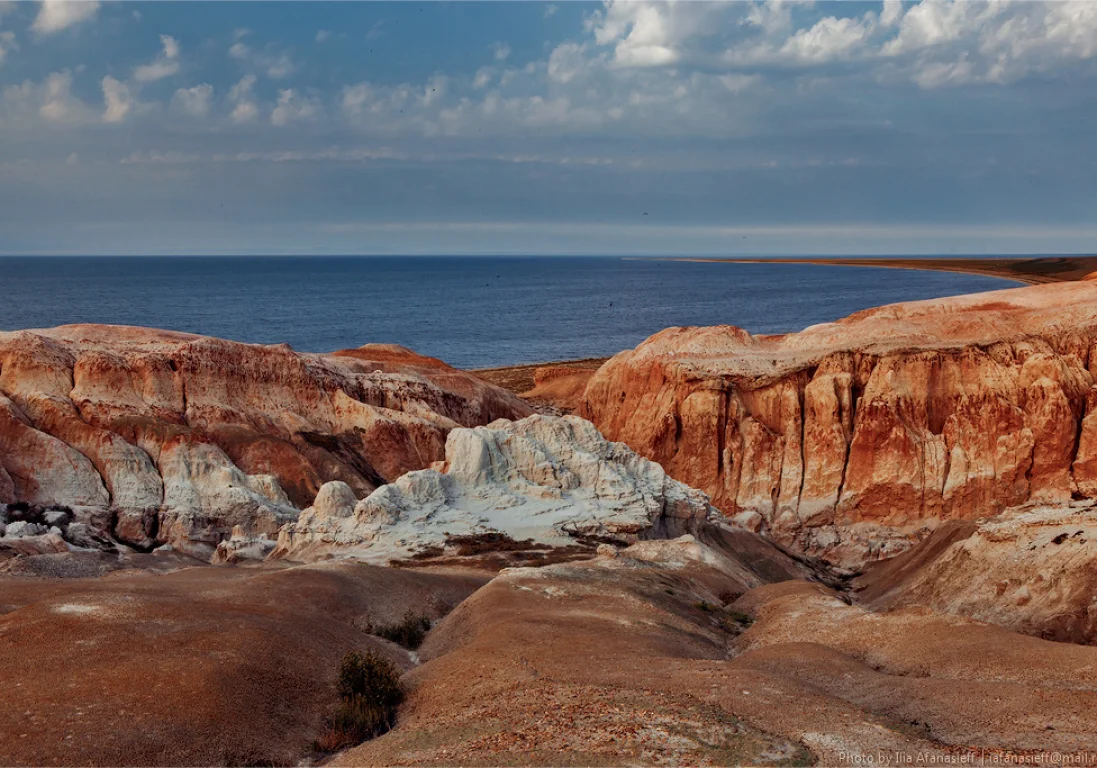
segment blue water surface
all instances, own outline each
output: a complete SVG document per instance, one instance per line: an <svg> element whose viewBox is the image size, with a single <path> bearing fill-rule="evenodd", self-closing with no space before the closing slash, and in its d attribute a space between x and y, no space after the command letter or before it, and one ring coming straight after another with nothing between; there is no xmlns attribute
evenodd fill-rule
<svg viewBox="0 0 1097 768"><path fill-rule="evenodd" d="M254 343L287 343L301 351L330 351L375 342L398 343L461 367L472 368L612 355L669 326L733 324L755 333L790 332L881 304L1013 287L1013 281L978 276L905 270L784 264L731 264L572 257L148 257L0 257L0 330L36 328L72 323L129 324L186 331Z"/></svg>

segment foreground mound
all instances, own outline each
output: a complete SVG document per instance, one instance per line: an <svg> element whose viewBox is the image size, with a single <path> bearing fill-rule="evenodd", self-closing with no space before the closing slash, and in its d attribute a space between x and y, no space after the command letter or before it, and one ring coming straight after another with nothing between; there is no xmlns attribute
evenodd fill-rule
<svg viewBox="0 0 1097 768"><path fill-rule="evenodd" d="M882 617L846 604L827 588L799 580L766 585L778 572L763 577L731 548L719 549L684 540L641 542L613 557L536 569L509 569L466 601L433 631L420 655L428 662L408 675L412 693L394 732L342 755L336 765L628 765L647 764L734 765L863 764L864 757L911 765L1031 750L1080 750L1091 746L1097 722L1097 649L1051 643L959 619L910 610Z"/></svg>
<svg viewBox="0 0 1097 768"><path fill-rule="evenodd" d="M67 508L93 531L104 531L135 547L148 548L167 543L206 558L234 526L272 535L313 499L323 482L340 479L362 495L410 470L421 469L441 458L449 429L528 415L531 408L514 396L444 364L398 347L376 345L329 355L301 354L285 346L248 345L186 334L127 327L67 326L48 330L0 333L0 502Z"/></svg>
<svg viewBox="0 0 1097 768"><path fill-rule="evenodd" d="M754 336L734 327L668 329L605 363L587 386L582 411L605 435L662 464L673 477L707 492L719 509L787 544L849 566L895 554L920 539L942 519L972 519L1032 500L1046 503L1097 497L1097 396L1092 368L1097 337L1097 283L1080 281L882 307L786 336Z"/></svg>
<svg viewBox="0 0 1097 768"><path fill-rule="evenodd" d="M299 561L339 555L381 563L439 550L451 542L502 534L511 542L530 542L553 547L592 546L608 540L623 542L696 532L714 511L705 495L668 477L660 466L639 456L622 444L607 442L589 422L573 416L553 417L534 415L517 422L498 421L486 427L453 430L447 439L444 473L432 469L412 472L357 502L350 488L333 482L322 489L315 505L282 530L273 556Z"/></svg>
<svg viewBox="0 0 1097 768"><path fill-rule="evenodd" d="M1068 506L1015 508L986 521L948 523L914 548L893 559L874 564L854 584L864 605L879 610L919 604L943 612L966 616L1056 641L1097 643L1097 507L1091 502L1076 502Z"/></svg>
<svg viewBox="0 0 1097 768"><path fill-rule="evenodd" d="M371 624L394 624L408 611L438 619L487 580L479 575L413 572L345 564L274 570L193 568L165 574L131 571L97 579L31 579L0 576L0 663L4 676L0 724L0 765L295 765L309 753L337 699L336 680L340 660L347 651L374 649L405 669L412 663L403 649L366 633Z"/></svg>

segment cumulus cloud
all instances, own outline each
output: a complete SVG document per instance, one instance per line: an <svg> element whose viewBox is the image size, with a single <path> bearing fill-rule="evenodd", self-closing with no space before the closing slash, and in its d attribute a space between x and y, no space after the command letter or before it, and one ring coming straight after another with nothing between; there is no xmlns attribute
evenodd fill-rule
<svg viewBox="0 0 1097 768"><path fill-rule="evenodd" d="M328 30L318 30L315 35L315 42L319 43L323 43L330 39L332 33Z"/></svg>
<svg viewBox="0 0 1097 768"><path fill-rule="evenodd" d="M98 0L41 0L39 10L31 29L40 35L51 35L84 22L94 17L98 12L99 4Z"/></svg>
<svg viewBox="0 0 1097 768"><path fill-rule="evenodd" d="M545 8L543 14L544 18L549 18L553 16L558 12L559 8L556 4L549 3Z"/></svg>
<svg viewBox="0 0 1097 768"><path fill-rule="evenodd" d="M355 85L345 87L342 92L341 101L343 112L350 116L357 116L363 113L373 94L373 89L369 83L360 83Z"/></svg>
<svg viewBox="0 0 1097 768"><path fill-rule="evenodd" d="M481 67L476 73L473 80L472 87L478 90L485 88L490 84L493 76L493 70L489 67Z"/></svg>
<svg viewBox="0 0 1097 768"><path fill-rule="evenodd" d="M255 119L259 113L259 109L253 89L258 79L253 75L246 75L229 90L228 101L231 106L230 119L235 123L240 124L249 122Z"/></svg>
<svg viewBox="0 0 1097 768"><path fill-rule="evenodd" d="M283 126L296 121L315 119L320 111L320 105L316 99L304 96L293 89L281 89L279 93L277 103L271 114L271 123L276 126Z"/></svg>
<svg viewBox="0 0 1097 768"><path fill-rule="evenodd" d="M585 68L586 62L584 53L585 49L583 45L571 42L567 42L556 47L550 55L547 66L547 73L550 79L559 83L568 83Z"/></svg>
<svg viewBox="0 0 1097 768"><path fill-rule="evenodd" d="M210 84L200 84L189 88L180 88L172 96L172 108L179 113L192 117L201 118L208 116L212 108L214 89Z"/></svg>
<svg viewBox="0 0 1097 768"><path fill-rule="evenodd" d="M288 52L278 50L273 46L268 46L262 50L253 50L243 39L250 34L250 30L244 29L237 29L234 34L234 42L228 50L228 55L232 58L249 64L261 70L271 79L282 79L292 74L296 69L296 64Z"/></svg>
<svg viewBox="0 0 1097 768"><path fill-rule="evenodd" d="M429 80L424 88L420 101L424 107L428 107L441 99L445 96L449 82L448 78L443 75L435 75Z"/></svg>
<svg viewBox="0 0 1097 768"><path fill-rule="evenodd" d="M45 120L56 123L76 122L81 118L84 111L83 106L72 94L73 75L70 71L54 72L47 76L44 82L42 101L38 111ZM22 92L27 93L29 88L29 84L24 84Z"/></svg>
<svg viewBox="0 0 1097 768"><path fill-rule="evenodd" d="M512 51L510 45L504 42L495 42L492 47L494 59L498 61L504 61L509 57Z"/></svg>
<svg viewBox="0 0 1097 768"><path fill-rule="evenodd" d="M172 37L168 35L160 35L162 49L161 53L156 60L148 64L138 66L133 69L133 77L137 82L144 83L157 81L176 74L179 70L180 65L179 60L180 51L178 42Z"/></svg>
<svg viewBox="0 0 1097 768"><path fill-rule="evenodd" d="M18 50L18 46L14 34L9 31L4 31L0 33L0 63L2 65L9 51Z"/></svg>
<svg viewBox="0 0 1097 768"><path fill-rule="evenodd" d="M133 106L133 101L129 87L124 83L110 76L105 76L101 82L104 101L104 111L102 115L103 123L119 123L124 121L131 111Z"/></svg>

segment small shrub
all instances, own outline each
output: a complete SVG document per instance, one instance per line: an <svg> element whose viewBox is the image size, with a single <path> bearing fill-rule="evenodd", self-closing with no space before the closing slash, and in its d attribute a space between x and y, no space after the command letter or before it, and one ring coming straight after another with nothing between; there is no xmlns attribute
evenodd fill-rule
<svg viewBox="0 0 1097 768"><path fill-rule="evenodd" d="M395 624L375 627L371 627L370 633L396 643L410 650L415 650L421 646L426 634L431 629L431 619L425 615L415 615L410 609L401 621Z"/></svg>
<svg viewBox="0 0 1097 768"><path fill-rule="evenodd" d="M744 594L740 592L724 591L719 596L720 601L725 605L732 603L739 599Z"/></svg>
<svg viewBox="0 0 1097 768"><path fill-rule="evenodd" d="M334 752L382 735L394 726L397 710L404 697L399 672L391 662L373 651L353 652L346 655L341 662L338 686L341 703L327 722L316 743L316 749L325 752Z"/></svg>
<svg viewBox="0 0 1097 768"><path fill-rule="evenodd" d="M700 610L707 613L714 613L719 611L719 607L703 600L695 604L695 607Z"/></svg>

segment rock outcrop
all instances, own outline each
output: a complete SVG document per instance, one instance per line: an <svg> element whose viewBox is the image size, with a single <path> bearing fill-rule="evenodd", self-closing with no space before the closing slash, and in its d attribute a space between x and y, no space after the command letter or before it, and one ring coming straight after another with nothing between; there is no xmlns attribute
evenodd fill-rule
<svg viewBox="0 0 1097 768"><path fill-rule="evenodd" d="M581 411L605 434L664 466L671 476L708 493L718 509L792 547L850 567L895 554L921 539L942 520L984 517L1025 502L1062 503L1074 497L1097 498L1097 354L1097 284L1080 281L881 307L784 336L753 336L735 327L670 328L608 361L588 384Z"/></svg>
<svg viewBox="0 0 1097 768"><path fill-rule="evenodd" d="M921 605L943 613L969 617L1060 642L1097 643L1097 504L1086 501L1051 507L1032 506L1012 509L994 518L977 523L943 526L921 544L893 559L874 564L855 582L860 601L870 608L889 611L902 606Z"/></svg>
<svg viewBox="0 0 1097 768"><path fill-rule="evenodd" d="M607 442L589 422L574 416L554 417L535 415L517 422L497 421L485 427L454 429L448 436L444 472L433 469L411 472L358 502L351 487L335 481L322 487L314 505L281 531L274 556L301 561L339 555L378 563L409 557L429 548L442 548L455 537L505 534L508 539L561 547L608 538L622 541L671 536L697 531L714 511L704 494L671 479L659 465L642 458L622 444Z"/></svg>
<svg viewBox="0 0 1097 768"><path fill-rule="evenodd" d="M361 496L408 471L421 469L442 458L447 433L454 428L525 416L532 410L515 396L437 361L391 345L372 345L327 355L296 353L286 345L257 346L180 333L137 328L86 325L0 334L0 501L69 507L80 520L104 520L118 540L145 550L166 543L207 559L237 525L247 534L274 534L312 500L325 481L340 480Z"/></svg>

